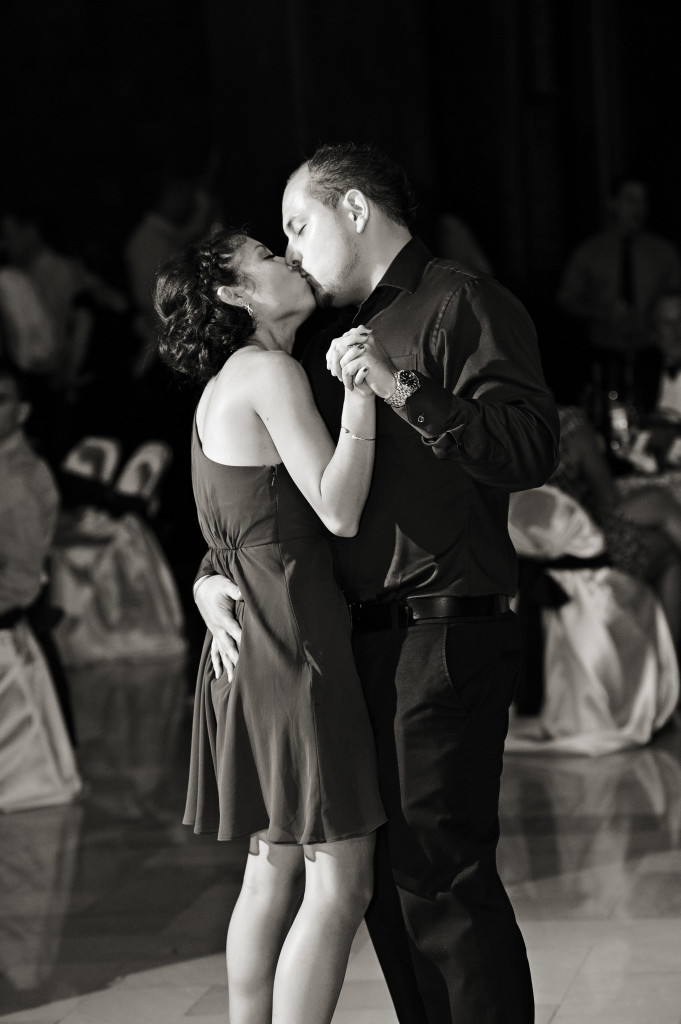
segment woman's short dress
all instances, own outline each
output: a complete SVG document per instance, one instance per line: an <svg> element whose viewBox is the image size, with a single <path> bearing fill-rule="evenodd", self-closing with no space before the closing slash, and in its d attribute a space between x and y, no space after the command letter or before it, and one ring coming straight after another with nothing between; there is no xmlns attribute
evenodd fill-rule
<svg viewBox="0 0 681 1024"><path fill-rule="evenodd" d="M184 820L198 833L217 831L218 839L229 840L263 831L270 842L304 844L329 842L368 834L386 820L378 789L373 735L351 651L349 618L344 599L334 579L330 547L320 521L283 466L229 466L212 461L203 452L195 425L191 452L193 484L201 529L210 549L213 568L230 576L238 585L244 601L237 606L242 628L239 658L231 683L225 672L216 680L210 656L210 633L204 645L196 690L187 803Z"/></svg>

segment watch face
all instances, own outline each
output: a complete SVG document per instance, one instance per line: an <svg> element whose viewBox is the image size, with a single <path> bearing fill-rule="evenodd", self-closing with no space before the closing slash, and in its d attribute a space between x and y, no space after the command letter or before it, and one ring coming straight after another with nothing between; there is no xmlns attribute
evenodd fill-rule
<svg viewBox="0 0 681 1024"><path fill-rule="evenodd" d="M411 385L419 381L418 379L412 371L405 369L398 371L397 376L400 385Z"/></svg>
<svg viewBox="0 0 681 1024"><path fill-rule="evenodd" d="M420 378L412 371L404 369L395 371L396 390L393 395L385 399L386 403L395 408L398 408L404 405L408 397L420 388Z"/></svg>

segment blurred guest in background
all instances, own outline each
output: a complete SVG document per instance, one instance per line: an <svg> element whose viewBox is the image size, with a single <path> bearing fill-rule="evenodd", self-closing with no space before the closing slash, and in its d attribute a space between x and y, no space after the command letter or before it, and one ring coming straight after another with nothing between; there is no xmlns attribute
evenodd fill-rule
<svg viewBox="0 0 681 1024"><path fill-rule="evenodd" d="M22 373L41 373L51 360L54 349L54 330L53 323L33 283L25 271L15 267L1 266L0 271L0 357L7 360Z"/></svg>
<svg viewBox="0 0 681 1024"><path fill-rule="evenodd" d="M209 196L199 177L186 174L167 175L162 181L158 195L151 208L144 215L125 244L124 253L130 292L136 308L135 328L141 344L135 367L136 376L149 371L154 362L156 344L153 293L156 274L172 255L200 237L208 227L212 210Z"/></svg>
<svg viewBox="0 0 681 1024"><path fill-rule="evenodd" d="M615 568L644 580L652 586L664 610L677 651L681 641L681 507L668 489L651 483L622 494L612 475L597 435L582 409L571 406L559 406L561 429L559 464L549 483L562 489L581 504L594 518L604 532L609 559Z"/></svg>
<svg viewBox="0 0 681 1024"><path fill-rule="evenodd" d="M677 249L672 243L644 229L648 215L649 198L647 184L634 176L623 176L613 181L608 202L609 221L605 228L579 245L569 259L557 295L558 304L567 315L581 321L587 328L595 386L606 392L614 389L621 394L635 390L643 393L641 398L655 386L656 364L652 351L648 316L654 299L662 290L681 287L681 258Z"/></svg>
<svg viewBox="0 0 681 1024"><path fill-rule="evenodd" d="M0 723L0 742L2 773L0 780L0 810L4 811L69 801L81 788L71 745L75 732L65 677L51 642L45 595L47 557L54 537L60 498L48 465L34 453L22 430L31 408L23 398L18 372L7 363L0 364L0 564L0 688L3 698L3 714Z"/></svg>
<svg viewBox="0 0 681 1024"><path fill-rule="evenodd" d="M30 335L36 351L28 351L25 342L18 363L26 372L26 386L34 408L32 428L44 444L45 455L56 463L69 442L68 427L82 366L87 358L93 319L87 308L86 299L106 308L123 312L127 303L124 295L89 271L82 262L60 252L48 241L49 219L45 212L32 205L15 203L2 217L2 245L10 267L26 276L35 292L41 308L33 306L32 321L36 321L38 312L46 322L43 329Z"/></svg>
<svg viewBox="0 0 681 1024"><path fill-rule="evenodd" d="M58 490L47 463L35 453L24 434L24 426L31 412L30 404L24 399L22 377L10 364L0 361L0 517L0 628L11 628L21 620L29 623L50 670L51 678L71 740L75 741L75 729L67 681L51 635L54 612L49 606L47 590L47 561L55 531L60 501Z"/></svg>
<svg viewBox="0 0 681 1024"><path fill-rule="evenodd" d="M0 617L19 615L33 603L38 596L45 580L45 562L55 529L59 500L56 484L46 463L34 453L25 436L23 426L30 414L30 406L22 397L18 373L6 363L0 363L0 505Z"/></svg>
<svg viewBox="0 0 681 1024"><path fill-rule="evenodd" d="M189 595L196 562L200 556L202 538L197 526L191 488L187 486L186 469L189 463L190 429L197 396L192 388L181 388L172 380L156 355L156 323L153 300L156 275L170 257L201 237L216 218L216 204L211 185L216 161L211 160L206 171L200 174L181 169L163 173L155 200L134 229L124 246L123 256L133 308L132 400L129 407L128 426L137 441L161 438L172 447L175 457L163 484L164 493L172 496L172 515L162 513L157 525L161 541L172 560L193 642L200 649L203 637L203 628Z"/></svg>
<svg viewBox="0 0 681 1024"><path fill-rule="evenodd" d="M653 306L651 319L652 323L652 338L661 355L662 362L656 406L658 411L668 414L676 420L681 421L681 358L681 289L662 292L657 298Z"/></svg>
<svg viewBox="0 0 681 1024"><path fill-rule="evenodd" d="M49 374L57 386L73 383L86 351L88 333L83 324L76 300L82 293L93 295L99 303L117 309L124 309L126 304L122 294L88 271L82 262L58 252L46 237L47 215L35 207L15 205L2 217L2 241L9 264L22 269L31 280L53 324L53 351L49 357L45 357L42 366L43 372Z"/></svg>

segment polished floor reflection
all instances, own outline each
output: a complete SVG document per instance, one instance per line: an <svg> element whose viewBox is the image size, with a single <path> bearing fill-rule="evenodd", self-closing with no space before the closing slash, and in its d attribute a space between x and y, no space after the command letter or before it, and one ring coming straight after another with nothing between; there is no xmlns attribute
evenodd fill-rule
<svg viewBox="0 0 681 1024"><path fill-rule="evenodd" d="M74 805L0 815L0 1021L28 1024L192 1024L228 1022L223 949L227 918L237 893L245 848L194 835L180 824L188 751L187 685L182 661L172 660L144 666L121 663L71 674L79 736L78 763L86 785L82 799ZM675 721L643 749L593 759L535 754L508 755L503 787L500 864L527 941L536 990L538 1024L678 1024L681 1020L681 729ZM365 930L358 935L334 1024L395 1024L395 1017Z"/></svg>

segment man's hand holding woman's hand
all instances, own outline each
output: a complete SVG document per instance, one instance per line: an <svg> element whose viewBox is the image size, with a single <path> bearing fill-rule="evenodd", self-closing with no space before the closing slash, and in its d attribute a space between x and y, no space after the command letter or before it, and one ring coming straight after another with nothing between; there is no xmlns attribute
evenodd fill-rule
<svg viewBox="0 0 681 1024"><path fill-rule="evenodd" d="M230 683L232 679L239 654L239 646L241 639L241 628L234 613L234 605L237 600L241 600L241 594L236 584L224 575L207 576L194 585L194 598L198 608L213 638L211 646L211 657L216 678L220 677L224 668Z"/></svg>
<svg viewBox="0 0 681 1024"><path fill-rule="evenodd" d="M356 389L366 394L373 393L382 398L390 397L395 391L395 367L390 358L368 328L360 325L351 329L331 343L326 359L329 371L341 381L349 389Z"/></svg>

